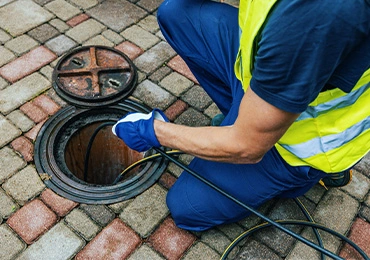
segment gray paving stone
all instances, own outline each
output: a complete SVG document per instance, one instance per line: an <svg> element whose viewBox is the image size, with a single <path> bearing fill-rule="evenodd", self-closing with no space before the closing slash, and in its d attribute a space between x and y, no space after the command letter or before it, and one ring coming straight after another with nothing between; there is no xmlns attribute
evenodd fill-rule
<svg viewBox="0 0 370 260"><path fill-rule="evenodd" d="M351 195L355 197L357 199L361 201L364 199L370 188L370 180L366 177L357 171L355 169L353 172L352 181L347 185L341 188L343 190L347 192Z"/></svg>
<svg viewBox="0 0 370 260"><path fill-rule="evenodd" d="M93 19L89 19L79 24L66 32L66 35L74 40L79 43L82 43L92 37L100 33L105 29L104 25L100 23Z"/></svg>
<svg viewBox="0 0 370 260"><path fill-rule="evenodd" d="M37 96L49 88L50 88L51 84L46 78L42 76L38 73L34 73L18 81L12 85L0 91L0 112L6 115L31 99Z"/></svg>
<svg viewBox="0 0 370 260"><path fill-rule="evenodd" d="M20 130L16 127L8 120L4 117L1 114L0 116L0 148L12 141L14 139L22 134Z"/></svg>
<svg viewBox="0 0 370 260"><path fill-rule="evenodd" d="M6 48L2 46L0 46L0 67L4 65L16 57L11 51Z"/></svg>
<svg viewBox="0 0 370 260"><path fill-rule="evenodd" d="M19 110L15 110L8 115L7 118L9 120L15 125L23 131L21 132L26 132L32 128L35 124L32 120L25 115Z"/></svg>
<svg viewBox="0 0 370 260"><path fill-rule="evenodd" d="M53 0L35 0L33 1L42 6L52 1L55 1Z"/></svg>
<svg viewBox="0 0 370 260"><path fill-rule="evenodd" d="M63 33L69 29L70 29L70 26L63 21L57 18L52 20L48 23L51 25L56 28L59 32Z"/></svg>
<svg viewBox="0 0 370 260"><path fill-rule="evenodd" d="M60 222L51 229L46 233L37 241L26 249L19 257L18 259L23 260L59 260L72 259L75 254L85 245L85 241L79 237L68 228L64 223Z"/></svg>
<svg viewBox="0 0 370 260"><path fill-rule="evenodd" d="M159 87L159 86L148 80L144 80L143 82L139 84L133 94L134 97L136 97L144 102L144 103L153 108L156 107L165 110L169 105L173 103L176 99L173 95Z"/></svg>
<svg viewBox="0 0 370 260"><path fill-rule="evenodd" d="M370 207L370 193L369 193L366 200L365 199L365 204Z"/></svg>
<svg viewBox="0 0 370 260"><path fill-rule="evenodd" d="M206 244L208 245L213 249L221 255L232 241L224 234L216 229L211 229L201 233L201 241Z"/></svg>
<svg viewBox="0 0 370 260"><path fill-rule="evenodd" d="M169 60L176 55L176 53L168 44L164 42L160 42L152 48L134 60L135 65L142 71L145 73L149 74L153 72L158 68L162 66L165 62Z"/></svg>
<svg viewBox="0 0 370 260"><path fill-rule="evenodd" d="M218 114L222 113L221 112L215 103L212 103L204 112L204 114L211 118L212 118Z"/></svg>
<svg viewBox="0 0 370 260"><path fill-rule="evenodd" d="M9 41L5 44L5 47L9 49L15 53L19 56L27 52L35 47L39 45L34 39L27 35L21 35Z"/></svg>
<svg viewBox="0 0 370 260"><path fill-rule="evenodd" d="M128 259L129 260L140 260L147 259L154 260L158 260L165 259L160 256L155 251L145 244L144 244L135 251Z"/></svg>
<svg viewBox="0 0 370 260"><path fill-rule="evenodd" d="M19 207L5 192L5 191L0 188L0 217L6 219L14 212L19 209Z"/></svg>
<svg viewBox="0 0 370 260"><path fill-rule="evenodd" d="M197 111L193 108L189 108L178 117L175 121L175 123L183 125L192 126L205 126L210 125L210 122L211 120L203 114Z"/></svg>
<svg viewBox="0 0 370 260"><path fill-rule="evenodd" d="M16 255L20 253L21 251L25 249L26 245L24 242L20 240L14 232L5 224L1 225L0 226L0 259L5 260L7 260L14 259Z"/></svg>
<svg viewBox="0 0 370 260"><path fill-rule="evenodd" d="M179 96L191 88L194 84L194 83L182 75L176 72L173 72L167 76L162 79L159 83L160 87L161 86L176 96Z"/></svg>
<svg viewBox="0 0 370 260"><path fill-rule="evenodd" d="M318 184L317 184L308 191L304 196L315 203L316 204L320 201L323 195L325 194L326 190L322 185Z"/></svg>
<svg viewBox="0 0 370 260"><path fill-rule="evenodd" d="M148 15L137 24L145 30L152 33L156 33L160 29L158 24L156 16L152 15Z"/></svg>
<svg viewBox="0 0 370 260"><path fill-rule="evenodd" d="M80 207L86 214L101 226L103 227L107 225L115 218L115 214L111 211L110 211L108 207L104 205L90 205L82 204Z"/></svg>
<svg viewBox="0 0 370 260"><path fill-rule="evenodd" d="M45 5L46 8L53 13L59 18L62 20L66 21L79 14L80 12L81 14L81 10L75 7L67 2L63 0L55 0Z"/></svg>
<svg viewBox="0 0 370 260"><path fill-rule="evenodd" d="M19 0L11 3L1 8L0 9L0 27L11 34L13 37L20 35L41 24L46 22L54 16L49 12L30 0Z"/></svg>
<svg viewBox="0 0 370 260"><path fill-rule="evenodd" d="M8 147L3 147L5 148L0 149L0 183L2 183L8 178L16 172L26 166L26 162L17 155L13 150Z"/></svg>
<svg viewBox="0 0 370 260"><path fill-rule="evenodd" d="M44 43L50 39L60 34L60 32L54 27L47 23L45 23L30 31L28 34L39 42L42 43Z"/></svg>
<svg viewBox="0 0 370 260"><path fill-rule="evenodd" d="M199 242L197 243L189 249L185 256L181 259L186 260L200 260L198 259L206 260L210 260L219 259L220 255L214 250L208 246L201 242Z"/></svg>
<svg viewBox="0 0 370 260"><path fill-rule="evenodd" d="M13 1L14 0L0 0L0 7L1 7Z"/></svg>
<svg viewBox="0 0 370 260"><path fill-rule="evenodd" d="M236 223L230 223L232 224L227 224L216 227L230 239L233 240L239 236L239 235L245 231L241 226Z"/></svg>
<svg viewBox="0 0 370 260"><path fill-rule="evenodd" d="M282 259L277 255L270 249L264 245L253 240L251 240L241 249L235 258L236 259L244 260L247 259L262 259L277 260Z"/></svg>
<svg viewBox="0 0 370 260"><path fill-rule="evenodd" d="M121 213L123 209L129 205L133 200L134 199L131 199L127 200L113 204L108 205L108 207L112 210L117 214Z"/></svg>
<svg viewBox="0 0 370 260"><path fill-rule="evenodd" d="M40 73L44 76L51 82L52 82L52 74L54 69L51 66L48 65L44 66L44 67L40 69Z"/></svg>
<svg viewBox="0 0 370 260"><path fill-rule="evenodd" d="M172 71L169 67L165 66L163 66L155 71L154 73L149 76L149 79L153 82L157 84L166 76L170 74Z"/></svg>
<svg viewBox="0 0 370 260"><path fill-rule="evenodd" d="M163 1L161 0L141 0L137 2L137 4L145 9L150 12L152 12L158 8L159 6Z"/></svg>
<svg viewBox="0 0 370 260"><path fill-rule="evenodd" d="M102 32L102 36L103 36L110 41L117 45L123 41L125 39L122 36L115 32L109 29L107 30L106 30Z"/></svg>
<svg viewBox="0 0 370 260"><path fill-rule="evenodd" d="M192 106L201 111L202 111L209 106L212 102L212 101L208 94L199 85L195 85L183 95L182 99L191 106Z"/></svg>
<svg viewBox="0 0 370 260"><path fill-rule="evenodd" d="M104 24L108 27L116 32L119 32L137 22L145 16L147 15L147 12L131 3L127 1L122 0L107 0L87 11L90 16L98 20Z"/></svg>
<svg viewBox="0 0 370 260"><path fill-rule="evenodd" d="M88 9L92 7L97 5L100 2L97 0L71 0L70 2L78 6L83 9Z"/></svg>
<svg viewBox="0 0 370 260"><path fill-rule="evenodd" d="M361 207L360 214L359 212L360 217L364 218L367 222L370 222L370 207L364 205Z"/></svg>
<svg viewBox="0 0 370 260"><path fill-rule="evenodd" d="M369 178L370 178L370 153L368 153L358 164L354 166L354 169L360 172Z"/></svg>
<svg viewBox="0 0 370 260"><path fill-rule="evenodd" d="M76 231L85 239L89 241L90 240L95 237L98 232L100 231L100 227L91 220L82 210L78 209L74 209L73 211L68 214L65 218L65 222Z"/></svg>
<svg viewBox="0 0 370 260"><path fill-rule="evenodd" d="M45 45L51 50L60 56L61 55L68 51L77 46L77 43L70 38L64 35L60 35L56 37L48 41L47 41Z"/></svg>
<svg viewBox="0 0 370 260"><path fill-rule="evenodd" d="M0 78L0 90L1 90L8 86L9 85L6 80L1 77Z"/></svg>
<svg viewBox="0 0 370 260"><path fill-rule="evenodd" d="M143 237L147 237L154 228L167 216L169 212L165 202L166 192L163 188L156 184L150 188L140 195L135 198L122 212L119 216L126 223Z"/></svg>
<svg viewBox="0 0 370 260"><path fill-rule="evenodd" d="M96 45L101 45L110 47L114 47L115 44L103 36L101 35L97 35L83 43L83 46Z"/></svg>
<svg viewBox="0 0 370 260"><path fill-rule="evenodd" d="M17 203L23 206L26 202L40 194L45 187L44 183L41 180L34 167L30 165L25 168L7 180L3 185L4 190L13 198L17 201Z"/></svg>
<svg viewBox="0 0 370 260"><path fill-rule="evenodd" d="M124 30L121 34L122 36L135 44L140 47L144 50L146 50L153 46L160 41L160 39L154 35L138 26L139 25L134 25Z"/></svg>
<svg viewBox="0 0 370 260"><path fill-rule="evenodd" d="M3 44L11 39L12 39L10 35L4 31L5 30L0 29L0 43Z"/></svg>

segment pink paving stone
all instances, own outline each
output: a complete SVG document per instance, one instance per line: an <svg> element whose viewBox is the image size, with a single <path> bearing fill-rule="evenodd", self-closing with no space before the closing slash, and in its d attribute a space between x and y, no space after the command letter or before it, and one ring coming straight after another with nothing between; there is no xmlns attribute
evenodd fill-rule
<svg viewBox="0 0 370 260"><path fill-rule="evenodd" d="M43 234L53 226L57 221L57 216L42 202L38 199L35 199L23 207L15 213L8 219L7 224L28 244L33 243L37 238Z"/></svg>
<svg viewBox="0 0 370 260"><path fill-rule="evenodd" d="M132 229L128 227L119 219L115 219L105 228L81 251L76 255L76 260L93 259L102 259L107 260L112 259L125 259L138 247L141 242L139 237Z"/></svg>
<svg viewBox="0 0 370 260"><path fill-rule="evenodd" d="M15 60L0 68L0 75L12 83L36 71L42 67L56 59L57 57L56 55L44 46L39 46Z"/></svg>
<svg viewBox="0 0 370 260"><path fill-rule="evenodd" d="M40 95L33 100L32 103L40 108L49 115L54 115L61 107L53 100L49 97L45 95Z"/></svg>
<svg viewBox="0 0 370 260"><path fill-rule="evenodd" d="M39 107L30 102L28 102L26 103L20 107L20 110L25 114L32 120L36 123L38 123L44 120L48 117L47 113L46 113Z"/></svg>
<svg viewBox="0 0 370 260"><path fill-rule="evenodd" d="M35 126L29 131L25 134L26 137L33 141L37 141L36 140L38 133L43 125L46 121L48 119L46 119L42 121Z"/></svg>
<svg viewBox="0 0 370 260"><path fill-rule="evenodd" d="M178 55L169 61L167 65L174 70L183 75L197 84L199 84L195 77L192 73L183 59Z"/></svg>
<svg viewBox="0 0 370 260"><path fill-rule="evenodd" d="M42 201L54 211L58 216L62 217L68 214L71 210L77 206L79 204L75 202L62 197L58 195L51 190L50 189L46 189L42 192L41 197Z"/></svg>
<svg viewBox="0 0 370 260"><path fill-rule="evenodd" d="M90 18L87 14L81 14L79 15L78 15L72 18L68 21L66 22L69 26L74 27Z"/></svg>
<svg viewBox="0 0 370 260"><path fill-rule="evenodd" d="M144 51L139 47L132 43L128 41L125 41L115 47L115 49L116 49L122 52L128 56L131 60L133 60L143 53Z"/></svg>
<svg viewBox="0 0 370 260"><path fill-rule="evenodd" d="M173 121L182 113L188 108L188 106L185 102L181 100L178 100L168 108L165 112L166 115L170 121Z"/></svg>
<svg viewBox="0 0 370 260"><path fill-rule="evenodd" d="M195 242L196 238L195 236L184 230L177 227L172 219L173 218L167 218L154 233L154 234L149 237L148 242L156 250L164 255L168 260L172 260L179 259L190 246Z"/></svg>
<svg viewBox="0 0 370 260"><path fill-rule="evenodd" d="M13 149L20 153L24 159L28 162L34 161L33 160L34 150L34 146L32 142L30 140L23 136L20 137L16 139L11 142L11 147L12 145Z"/></svg>
<svg viewBox="0 0 370 260"><path fill-rule="evenodd" d="M368 223L360 218L357 218L353 224L350 232L349 239L351 240L356 244L369 256L370 256L370 223ZM343 248L340 253L340 257L342 257L346 259L363 259L359 254L358 252L353 249L350 245L346 244Z"/></svg>
<svg viewBox="0 0 370 260"><path fill-rule="evenodd" d="M176 182L176 178L167 172L163 173L165 174L162 174L161 178L159 179L159 183L165 187L165 188L170 189L175 182Z"/></svg>

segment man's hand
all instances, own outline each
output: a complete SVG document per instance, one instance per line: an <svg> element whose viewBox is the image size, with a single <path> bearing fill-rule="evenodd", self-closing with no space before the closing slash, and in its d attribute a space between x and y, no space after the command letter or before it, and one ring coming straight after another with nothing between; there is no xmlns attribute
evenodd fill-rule
<svg viewBox="0 0 370 260"><path fill-rule="evenodd" d="M158 140L155 133L154 128L154 121L155 119L166 122L170 122L162 111L158 109L154 109L151 113L147 114L133 112L128 114L117 122L112 128L112 132L117 136L123 140L127 146L134 150L141 152L146 151L153 147L160 147L161 145Z"/></svg>

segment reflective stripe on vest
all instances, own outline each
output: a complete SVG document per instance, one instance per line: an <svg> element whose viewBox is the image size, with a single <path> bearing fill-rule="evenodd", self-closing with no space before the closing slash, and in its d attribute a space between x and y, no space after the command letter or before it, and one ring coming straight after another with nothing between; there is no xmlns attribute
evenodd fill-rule
<svg viewBox="0 0 370 260"><path fill-rule="evenodd" d="M351 167L365 155L370 149L370 68L363 75L350 93L346 93L337 88L322 92L297 119L275 146L285 161L294 166L307 165L324 171L328 173L342 171ZM236 76L242 83L244 91L248 88L251 79L257 38L273 6L279 0L241 0L239 10L240 46L234 67Z"/></svg>

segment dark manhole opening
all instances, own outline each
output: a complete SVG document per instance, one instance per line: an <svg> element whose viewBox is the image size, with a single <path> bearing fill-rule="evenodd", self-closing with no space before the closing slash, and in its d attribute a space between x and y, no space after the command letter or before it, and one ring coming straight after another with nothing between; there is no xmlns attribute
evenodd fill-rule
<svg viewBox="0 0 370 260"><path fill-rule="evenodd" d="M84 46L71 51L60 59L53 72L53 86L57 94L71 105L64 108L48 120L41 129L35 142L35 163L37 170L43 177L46 186L62 196L78 202L92 204L109 204L129 199L143 192L157 181L167 166L168 160L160 158L139 165L121 175L121 172L132 164L147 156L151 156L154 152L139 153L130 149L118 138L111 133L111 126L124 115L130 112L143 112L148 113L151 109L127 97L134 91L137 80L137 74L135 66L126 55L115 49L103 46ZM89 150L88 161L84 158ZM100 129L101 124L109 124L104 127ZM92 146L88 144L93 139Z"/></svg>

